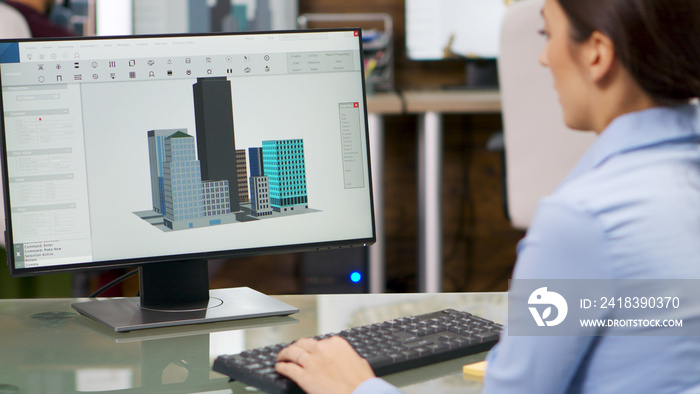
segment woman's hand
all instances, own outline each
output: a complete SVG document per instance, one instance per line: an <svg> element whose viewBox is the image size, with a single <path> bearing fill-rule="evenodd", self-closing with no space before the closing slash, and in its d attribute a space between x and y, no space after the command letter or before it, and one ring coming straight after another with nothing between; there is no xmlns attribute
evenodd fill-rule
<svg viewBox="0 0 700 394"><path fill-rule="evenodd" d="M346 340L338 336L318 341L308 338L302 338L279 352L275 368L277 372L289 378L295 382L307 393L350 393L363 382L375 376L368 362L357 353Z"/></svg>

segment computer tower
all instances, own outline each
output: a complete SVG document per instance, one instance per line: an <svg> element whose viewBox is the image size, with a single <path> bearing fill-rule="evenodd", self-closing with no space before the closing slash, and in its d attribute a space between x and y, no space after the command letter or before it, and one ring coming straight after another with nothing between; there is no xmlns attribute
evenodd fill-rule
<svg viewBox="0 0 700 394"><path fill-rule="evenodd" d="M369 288L368 267L368 247L355 247L302 253L301 266L302 292L309 294L334 294L357 293L367 293Z"/></svg>

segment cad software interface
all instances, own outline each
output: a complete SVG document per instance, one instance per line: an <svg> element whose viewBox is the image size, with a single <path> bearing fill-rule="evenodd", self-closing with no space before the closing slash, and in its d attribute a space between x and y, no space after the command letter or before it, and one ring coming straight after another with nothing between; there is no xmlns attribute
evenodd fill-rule
<svg viewBox="0 0 700 394"><path fill-rule="evenodd" d="M18 269L351 240L372 238L373 231L359 32L343 31L46 41L0 44L2 98L14 268Z"/></svg>

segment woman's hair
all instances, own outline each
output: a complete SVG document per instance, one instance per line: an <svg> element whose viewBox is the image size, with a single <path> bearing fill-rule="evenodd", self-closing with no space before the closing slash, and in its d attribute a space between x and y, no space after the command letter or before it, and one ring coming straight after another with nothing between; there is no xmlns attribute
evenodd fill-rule
<svg viewBox="0 0 700 394"><path fill-rule="evenodd" d="M558 0L570 22L572 39L577 42L582 42L589 38L593 31L599 31L611 39L614 45L617 57L637 82L653 99L661 104L673 104L700 96L700 0Z"/></svg>

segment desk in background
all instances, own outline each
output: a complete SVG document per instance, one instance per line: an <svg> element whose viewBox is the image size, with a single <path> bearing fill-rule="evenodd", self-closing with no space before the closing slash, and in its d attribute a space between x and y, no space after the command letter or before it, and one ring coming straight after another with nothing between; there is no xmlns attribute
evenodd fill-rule
<svg viewBox="0 0 700 394"><path fill-rule="evenodd" d="M446 293L442 294L377 294L276 296L282 301L298 307L300 312L289 317L277 317L147 330L121 334L112 333L86 318L75 313L69 304L85 299L0 300L0 391L29 393L91 391L108 391L114 393L197 392L247 392L240 382L229 383L227 377L211 370L214 357L224 353L236 353L245 350L370 323L447 308L466 310L501 323L505 322L507 297L504 293ZM387 380L401 387L405 393L480 392L481 384L464 378L461 369L462 365L484 359L485 353L470 356L388 376Z"/></svg>

